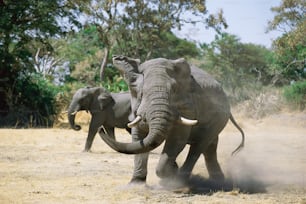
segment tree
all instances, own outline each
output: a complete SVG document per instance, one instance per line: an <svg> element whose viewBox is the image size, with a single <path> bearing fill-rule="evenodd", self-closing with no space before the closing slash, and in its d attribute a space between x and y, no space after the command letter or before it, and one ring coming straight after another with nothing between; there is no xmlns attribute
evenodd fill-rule
<svg viewBox="0 0 306 204"><path fill-rule="evenodd" d="M242 100L250 96L243 94L256 83L265 84L269 83L271 77L268 65L271 52L264 47L258 45L241 43L239 38L237 36L226 33L221 34L216 36L214 41L209 44L205 44L201 45L204 56L204 63L202 67L214 75L221 82L232 97L236 100Z"/></svg>
<svg viewBox="0 0 306 204"><path fill-rule="evenodd" d="M305 15L306 11L306 2L303 0L282 0L281 4L278 6L270 8L276 14L273 19L269 24L268 31L275 30L280 30L284 34L273 42L273 48L275 53L276 63L276 71L279 79L281 75L287 82L293 80L305 80L306 78L305 62L306 56L306 37L305 39L306 27Z"/></svg>
<svg viewBox="0 0 306 204"><path fill-rule="evenodd" d="M40 121L41 118L47 118L44 123L38 123L43 126L49 121L48 116L54 114L54 109L48 107L48 101L54 100L47 97L40 97L44 100L34 100L38 96L46 93L53 94L43 89L50 89L48 85L41 87L37 85L38 83L45 84L41 80L34 77L42 77L38 74L37 76L34 66L35 55L39 49L42 56L49 52L53 51L52 46L48 41L49 38L64 34L70 29L69 25L78 25L76 19L77 11L75 5L66 0L51 0L47 1L31 0L22 1L11 0L0 1L0 82L0 103L1 125L6 125L1 122L7 123L11 120L5 120L4 116L12 118L11 122L15 124L22 119L26 124L32 116L32 120ZM65 19L66 24L58 22L62 19ZM34 117L40 117L39 119Z"/></svg>
<svg viewBox="0 0 306 204"><path fill-rule="evenodd" d="M96 26L87 24L77 32L71 32L66 36L62 38L54 40L56 45L56 58L62 58L64 61L69 63L69 72L65 74L67 74L67 82L77 80L85 84L90 85L94 85L96 82L95 77L97 72L99 72L99 62L103 55L103 51L104 46L99 37L99 33L97 30Z"/></svg>
<svg viewBox="0 0 306 204"><path fill-rule="evenodd" d="M100 40L98 31L96 26L86 24L84 28L75 33L71 33L65 38L56 40L53 44L56 44L56 52L57 58L65 62L69 62L70 69L68 81L78 83L82 86L95 86L101 82L99 75L100 62L104 55L103 50L104 46ZM172 33L162 33L161 37L165 45L157 49L152 53L152 57L156 57L177 58L178 56L191 57L199 56L199 50L195 44L178 38ZM125 91L128 86L124 86L117 70L112 67L110 62L104 72L104 80L102 83L103 87L108 87L112 91L119 91L122 87ZM115 52L116 47L114 46L109 52Z"/></svg>
<svg viewBox="0 0 306 204"><path fill-rule="evenodd" d="M103 68L106 63L110 48L115 47L114 52L145 60L150 58L158 53L158 49L166 47L165 42L162 37L166 33L171 33L171 29L176 28L180 28L187 23L201 23L214 28L219 31L223 27L227 26L221 10L217 15L208 15L205 5L205 0L195 1L155 0L151 1L147 0L142 0L138 1L128 0L93 1L89 4L83 3L82 7L84 11L88 16L88 23L96 25L100 34L100 38L105 46L105 54L101 66L101 70L100 74L102 79ZM183 15L188 13L190 17L188 18Z"/></svg>

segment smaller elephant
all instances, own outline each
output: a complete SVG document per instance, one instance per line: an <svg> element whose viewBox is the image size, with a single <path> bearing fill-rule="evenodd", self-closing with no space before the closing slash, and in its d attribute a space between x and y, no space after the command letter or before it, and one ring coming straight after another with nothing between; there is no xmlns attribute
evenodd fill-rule
<svg viewBox="0 0 306 204"><path fill-rule="evenodd" d="M77 131L81 129L80 125L75 124L75 116L78 111L84 110L89 111L92 117L90 122L88 134L84 150L84 152L90 151L94 138L97 132L99 127L103 125L105 131L110 137L115 138L114 129L115 127L120 128L125 128L130 134L131 130L127 125L129 121L128 117L131 111L130 96L130 92L118 93L110 93L105 89L101 87L96 87L88 88L79 88L74 95L68 109L68 118L71 128Z"/></svg>

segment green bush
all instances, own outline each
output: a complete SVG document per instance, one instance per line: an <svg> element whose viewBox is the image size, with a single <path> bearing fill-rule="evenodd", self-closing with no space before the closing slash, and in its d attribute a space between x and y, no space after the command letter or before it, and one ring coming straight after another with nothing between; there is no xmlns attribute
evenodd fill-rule
<svg viewBox="0 0 306 204"><path fill-rule="evenodd" d="M5 127L13 127L17 128L24 127L52 127L57 114L58 114L59 110L57 109L56 100L57 95L60 91L60 87L54 85L47 80L43 78L40 74L24 74L20 74L14 85L14 89L12 94L13 100L8 101L9 107L8 114L0 119L0 126Z"/></svg>
<svg viewBox="0 0 306 204"><path fill-rule="evenodd" d="M108 91L113 92L117 92L126 91L128 90L128 86L124 80L121 76L116 75L111 79L108 78L102 82L102 86L108 90Z"/></svg>
<svg viewBox="0 0 306 204"><path fill-rule="evenodd" d="M299 81L301 82L296 82L292 84L289 86L284 87L284 91L283 93L286 100L289 104L293 105L294 108L297 108L301 110L304 110L306 105L306 81Z"/></svg>

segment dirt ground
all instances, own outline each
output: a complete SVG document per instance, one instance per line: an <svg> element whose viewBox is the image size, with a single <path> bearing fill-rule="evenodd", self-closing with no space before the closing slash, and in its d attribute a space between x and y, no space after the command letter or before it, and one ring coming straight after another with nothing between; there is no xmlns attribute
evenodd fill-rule
<svg viewBox="0 0 306 204"><path fill-rule="evenodd" d="M114 152L97 135L91 153L82 153L87 135L87 126L77 132L67 128L39 129L0 129L0 203L134 203L173 203L177 204L196 203L293 203L306 204L306 112L301 113L281 113L259 120L255 120L238 117L236 119L246 133L246 147L237 155L232 158L231 153L240 142L240 135L230 122L220 136L218 151L219 161L229 181L223 185L213 183L207 180L207 173L203 158L199 159L193 172L190 188L178 189L165 189L160 186L159 179L155 174L155 169L161 148L157 149L150 154L147 186L133 186L127 185L132 175L133 155L125 155ZM116 133L119 140L130 141L130 137L125 131L117 129ZM188 147L178 157L178 163L182 164Z"/></svg>

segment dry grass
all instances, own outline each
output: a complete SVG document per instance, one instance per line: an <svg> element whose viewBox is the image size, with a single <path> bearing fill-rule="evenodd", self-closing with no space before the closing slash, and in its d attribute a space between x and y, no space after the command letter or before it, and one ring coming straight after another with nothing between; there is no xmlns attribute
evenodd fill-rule
<svg viewBox="0 0 306 204"><path fill-rule="evenodd" d="M285 106L281 95L281 91L277 89L268 89L266 92L262 92L259 94L248 100L242 102L233 108L235 112L243 116L249 118L258 119L280 112L283 108L284 110Z"/></svg>
<svg viewBox="0 0 306 204"><path fill-rule="evenodd" d="M283 113L270 116L260 120L237 118L246 133L246 148L235 157L230 156L231 151L240 143L240 133L229 123L220 136L218 154L220 163L229 181L223 185L206 180L207 174L202 157L196 164L190 184L188 188L163 189L159 184L159 179L155 174L155 168L159 158L161 147L152 152L149 161L147 187L125 185L130 181L133 164L133 156L116 153L97 137L93 145L92 153L81 153L84 145L88 127L84 126L82 130L77 132L70 129L0 129L0 203L173 203L177 204L184 203L268 203L295 203L306 204L306 134L306 122L296 123L297 120L306 119L306 113ZM130 141L130 136L121 130L116 130L119 139L123 141ZM178 162L180 166L187 155L187 148L178 156ZM79 114L77 121L87 121L88 115Z"/></svg>

